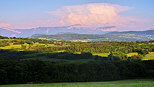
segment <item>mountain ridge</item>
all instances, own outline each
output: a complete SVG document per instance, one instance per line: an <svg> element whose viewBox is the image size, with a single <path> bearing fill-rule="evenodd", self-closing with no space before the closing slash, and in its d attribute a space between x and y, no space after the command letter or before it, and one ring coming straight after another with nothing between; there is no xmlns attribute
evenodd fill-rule
<svg viewBox="0 0 154 87"><path fill-rule="evenodd" d="M1 28L0 27L0 31L3 31L3 33L0 33L0 35L7 36L23 37L30 37L35 34L42 34L53 35L63 32L61 33L66 33L70 32L73 33L88 34L93 34L91 33L98 34L103 34L107 32L101 31L100 29L94 30L96 29L91 29L83 27L79 25L69 25L71 26L67 26L53 27L40 27L28 29L15 29L9 30ZM14 32L15 31L17 32Z"/></svg>
<svg viewBox="0 0 154 87"><path fill-rule="evenodd" d="M53 40L58 40L73 41L83 41L81 40L86 41L145 41L154 40L154 30L149 30L145 31L133 31L117 32L111 32L104 34L64 34L48 35L42 35L32 36L32 38L42 39Z"/></svg>
<svg viewBox="0 0 154 87"><path fill-rule="evenodd" d="M97 30L79 28L80 25L70 25L72 26L55 27L41 27L29 29L16 29L12 30L4 29L0 28L0 34L1 36L16 37L25 37L29 38L29 37L41 39L40 38L51 40L57 40L76 41L80 40L89 41L145 41L154 40L154 30L138 31L126 31L118 32L120 31L108 32L103 32L100 30L99 29ZM74 27L79 27L76 29L72 28ZM110 26L113 27L115 26ZM71 27L72 29L69 28Z"/></svg>

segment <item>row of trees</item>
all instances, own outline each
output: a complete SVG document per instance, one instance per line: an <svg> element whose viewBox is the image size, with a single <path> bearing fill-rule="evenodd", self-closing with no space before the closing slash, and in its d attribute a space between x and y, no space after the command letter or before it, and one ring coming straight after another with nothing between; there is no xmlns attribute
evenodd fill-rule
<svg viewBox="0 0 154 87"><path fill-rule="evenodd" d="M85 42L83 43L79 42L81 43L71 42L66 43L70 45L65 46L49 47L41 47L33 48L37 51L50 51L65 50L65 51L74 53L75 52L83 52L98 53L104 53L117 52L121 52L125 54L133 52L138 52L140 54L144 55L147 53L145 52L150 52L154 51L154 46L152 42L146 43L142 42L144 43L140 42L141 43L130 42Z"/></svg>
<svg viewBox="0 0 154 87"><path fill-rule="evenodd" d="M31 83L50 82L64 82L91 81L101 81L118 80L122 79L139 78L144 77L148 75L148 71L151 70L152 64L154 64L154 61L151 62L151 65L147 63L136 61L137 62L123 61L102 61L96 62L96 61L84 63L74 63L56 62L52 62L33 60L26 60L22 61L0 61L0 84L7 84L22 83L26 83L30 82Z"/></svg>
<svg viewBox="0 0 154 87"><path fill-rule="evenodd" d="M98 55L92 55L92 53L86 52L81 52L81 54L75 54L71 52L51 52L53 53L49 52L45 53L34 51L22 51L6 50L0 50L0 60L10 60L14 59L15 60L26 59L30 58L33 59L37 59L37 57L38 57L42 58L41 57L45 59L55 59L70 60L77 60L84 59L97 60L112 61L125 60L132 61L141 60L141 59L144 55L148 53L149 52L145 51L142 52L137 55L136 55L129 57L125 54L121 52L112 52L106 57L96 56Z"/></svg>
<svg viewBox="0 0 154 87"><path fill-rule="evenodd" d="M76 54L68 52L61 52L55 53L57 52L50 53L46 52L48 53L44 53L32 51L22 51L6 50L0 50L0 60L20 60L27 59L31 58L29 59L34 59L34 60L38 58L45 58L42 60L48 59L52 59L67 60L78 60L83 59L94 60L109 61L113 61L126 60L131 61L142 60L140 59L144 56L140 54L139 55L135 55L131 57L128 57L126 54L118 52L117 53L113 53L111 52L107 57L103 57L95 55L92 55L92 53L86 52L81 52L81 54Z"/></svg>

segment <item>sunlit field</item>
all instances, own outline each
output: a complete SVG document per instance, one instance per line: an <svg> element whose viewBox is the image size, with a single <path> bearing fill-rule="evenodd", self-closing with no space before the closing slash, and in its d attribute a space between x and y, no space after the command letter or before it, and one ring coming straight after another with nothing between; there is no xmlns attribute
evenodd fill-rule
<svg viewBox="0 0 154 87"><path fill-rule="evenodd" d="M125 54L129 57L134 56L134 55L138 55L138 53L136 52L132 53Z"/></svg>
<svg viewBox="0 0 154 87"><path fill-rule="evenodd" d="M24 49L33 50L33 48L38 47L54 47L59 45L51 44L47 44L35 43L31 44L33 45L26 44L22 44L14 45L11 43L10 45L2 47L0 47L0 49L9 49L21 51L21 48L23 50Z"/></svg>
<svg viewBox="0 0 154 87"><path fill-rule="evenodd" d="M21 45L8 45L10 46L0 47L0 49L17 49L21 48Z"/></svg>
<svg viewBox="0 0 154 87"><path fill-rule="evenodd" d="M97 55L102 57L106 57L111 53L93 53L93 55Z"/></svg>
<svg viewBox="0 0 154 87"><path fill-rule="evenodd" d="M144 56L142 60L154 60L154 52L150 52L149 54L145 55L145 58Z"/></svg>
<svg viewBox="0 0 154 87"><path fill-rule="evenodd" d="M0 85L0 87L153 87L154 85L154 80L122 80L124 81L119 81L103 82L81 82L77 83L79 82L75 83L77 82L73 83L55 83L39 84L25 84L9 85Z"/></svg>

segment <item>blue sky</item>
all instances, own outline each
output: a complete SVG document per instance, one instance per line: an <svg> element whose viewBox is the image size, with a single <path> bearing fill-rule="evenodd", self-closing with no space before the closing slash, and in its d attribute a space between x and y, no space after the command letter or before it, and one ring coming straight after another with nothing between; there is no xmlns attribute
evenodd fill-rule
<svg viewBox="0 0 154 87"><path fill-rule="evenodd" d="M31 27L29 23L36 25L37 28L39 25L42 26L41 23L39 23L37 24L36 21L41 21L42 19L42 22L48 20L48 22L51 17L51 20L53 16L50 15L52 14L48 14L48 12L57 10L58 9L62 8L65 6L77 6L89 4L98 3L108 3L122 6L126 6L129 7L129 10L119 13L124 16L129 16L137 18L143 20L150 20L148 23L150 23L147 28L153 28L152 24L154 24L153 22L149 22L152 20L154 20L154 10L153 12L154 6L154 0L0 0L0 21L1 25L8 24L13 28L21 28L27 26L27 27ZM50 26L50 24L46 25L49 26ZM21 25L23 26L18 26ZM32 26L34 27L36 26Z"/></svg>

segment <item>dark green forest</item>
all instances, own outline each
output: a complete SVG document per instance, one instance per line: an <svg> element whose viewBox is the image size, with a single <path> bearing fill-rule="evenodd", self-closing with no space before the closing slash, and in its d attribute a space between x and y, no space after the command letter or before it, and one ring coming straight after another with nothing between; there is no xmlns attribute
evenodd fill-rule
<svg viewBox="0 0 154 87"><path fill-rule="evenodd" d="M75 63L61 62L42 61L36 60L29 60L19 61L15 60L17 61L0 61L0 83L3 84L24 83L31 82L35 83L52 82L72 82L99 81L109 81L126 79L147 78L152 78L154 77L153 68L154 61L143 61L145 62L137 61L93 61L84 63L80 63L74 62Z"/></svg>

